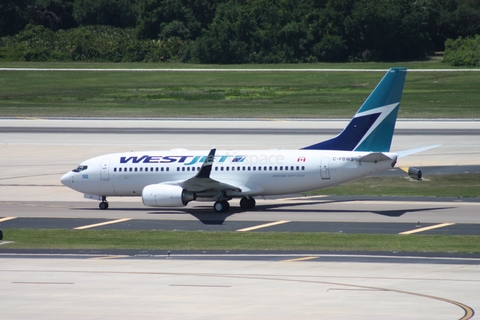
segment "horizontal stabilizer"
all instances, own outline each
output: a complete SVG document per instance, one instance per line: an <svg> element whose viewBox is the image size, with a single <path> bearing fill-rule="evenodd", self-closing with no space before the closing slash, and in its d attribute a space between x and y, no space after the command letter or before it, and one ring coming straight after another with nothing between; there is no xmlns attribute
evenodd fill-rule
<svg viewBox="0 0 480 320"><path fill-rule="evenodd" d="M441 146L442 145L432 145L430 146L421 147L413 149L412 149L396 152L396 154L400 157L402 157L417 153L425 151L431 149Z"/></svg>

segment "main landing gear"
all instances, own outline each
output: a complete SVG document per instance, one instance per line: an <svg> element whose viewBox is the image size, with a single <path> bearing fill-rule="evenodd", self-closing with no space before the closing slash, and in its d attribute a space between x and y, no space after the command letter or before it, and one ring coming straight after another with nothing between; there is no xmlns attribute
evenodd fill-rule
<svg viewBox="0 0 480 320"><path fill-rule="evenodd" d="M102 196L102 200L99 205L99 209L103 210L107 210L109 206L108 202L106 201L106 197L104 196Z"/></svg>
<svg viewBox="0 0 480 320"><path fill-rule="evenodd" d="M240 207L243 209L252 209L255 207L256 203L255 199L251 197L243 197L240 201Z"/></svg>
<svg viewBox="0 0 480 320"><path fill-rule="evenodd" d="M223 212L227 212L229 210L230 206L229 202L225 200L220 200L215 202L213 208L215 212L219 213ZM252 209L255 207L256 203L255 199L251 197L243 197L240 201L240 207L243 209Z"/></svg>
<svg viewBox="0 0 480 320"><path fill-rule="evenodd" d="M229 202L225 200L215 201L213 208L215 212L219 213L223 212L227 212L229 210L230 206Z"/></svg>

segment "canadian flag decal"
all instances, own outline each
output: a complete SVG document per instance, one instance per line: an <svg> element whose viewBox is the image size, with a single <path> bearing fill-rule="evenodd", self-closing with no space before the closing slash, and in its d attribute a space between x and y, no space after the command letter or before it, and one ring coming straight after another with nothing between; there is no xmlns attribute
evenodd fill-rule
<svg viewBox="0 0 480 320"><path fill-rule="evenodd" d="M306 162L306 157L302 156L300 156L299 158L298 156L297 162Z"/></svg>

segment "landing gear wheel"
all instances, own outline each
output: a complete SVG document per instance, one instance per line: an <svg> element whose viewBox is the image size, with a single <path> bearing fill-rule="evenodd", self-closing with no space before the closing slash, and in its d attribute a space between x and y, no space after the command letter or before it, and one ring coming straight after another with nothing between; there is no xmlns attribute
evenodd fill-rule
<svg viewBox="0 0 480 320"><path fill-rule="evenodd" d="M213 207L215 212L219 213L222 212L226 212L229 210L230 206L228 201L224 200L220 201L217 201L215 202Z"/></svg>
<svg viewBox="0 0 480 320"><path fill-rule="evenodd" d="M243 197L240 201L240 207L243 209L252 209L255 207L256 203L255 199L251 197L247 198L248 197Z"/></svg>
<svg viewBox="0 0 480 320"><path fill-rule="evenodd" d="M108 203L109 202L103 201L101 203L100 201L99 207L101 210L105 210L108 209L109 206Z"/></svg>

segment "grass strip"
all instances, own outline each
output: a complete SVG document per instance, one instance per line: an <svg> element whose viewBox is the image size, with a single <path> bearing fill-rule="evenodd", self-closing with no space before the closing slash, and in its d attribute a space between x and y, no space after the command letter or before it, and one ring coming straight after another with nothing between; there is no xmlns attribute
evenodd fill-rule
<svg viewBox="0 0 480 320"><path fill-rule="evenodd" d="M181 117L200 118L350 118L356 111L383 76L383 72L182 72L78 72L2 71L0 75L0 116L19 117L107 117L176 118ZM477 118L480 111L478 100L478 90L480 83L478 72L413 72L408 74L399 117L404 118ZM80 64L53 64L57 68L67 67L122 68L160 68L159 65L129 64ZM347 64L340 67L344 69L353 67L387 69L386 64ZM324 68L339 66L326 64L298 65L281 65L273 67ZM444 66L440 63L412 63L416 67L430 68ZM48 67L52 64L25 64L14 63L20 67ZM247 66L236 66L236 68L272 68L272 65ZM180 67L199 68L206 67L201 65L181 65ZM165 68L178 66L160 65ZM0 66L9 66L2 62Z"/></svg>
<svg viewBox="0 0 480 320"><path fill-rule="evenodd" d="M26 229L6 229L4 233L4 241L14 241L14 243L4 245L0 248L35 249L126 249L149 250L273 250L350 251L434 252L463 253L480 253L480 236L418 235L388 235L311 233L263 232L240 233L236 232L163 231L136 231L102 230Z"/></svg>
<svg viewBox="0 0 480 320"><path fill-rule="evenodd" d="M416 196L469 198L480 197L480 173L467 173L469 174L427 175L422 181L414 180L407 177L398 176L392 177L368 177L353 181L337 186L306 193L310 195L348 195L371 196Z"/></svg>

